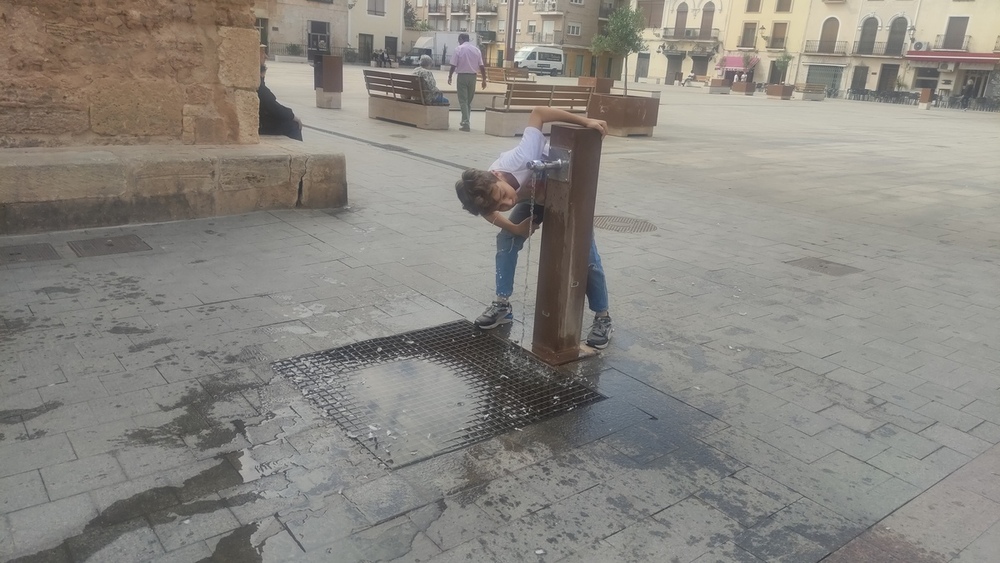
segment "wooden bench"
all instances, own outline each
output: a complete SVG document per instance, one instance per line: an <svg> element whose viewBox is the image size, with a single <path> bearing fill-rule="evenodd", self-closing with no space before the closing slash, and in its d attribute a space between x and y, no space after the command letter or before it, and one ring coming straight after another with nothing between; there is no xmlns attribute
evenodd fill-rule
<svg viewBox="0 0 1000 563"><path fill-rule="evenodd" d="M508 83L506 93L501 96L494 96L491 106L486 108L485 133L494 136L511 137L521 135L528 122L530 111L537 106L553 107L576 113L586 113L593 90L591 86L547 85L524 83ZM549 129L547 125L543 132Z"/></svg>
<svg viewBox="0 0 1000 563"><path fill-rule="evenodd" d="M802 95L801 99L805 101L821 101L825 99L827 87L822 84L799 83L795 85L794 90Z"/></svg>
<svg viewBox="0 0 1000 563"><path fill-rule="evenodd" d="M369 95L369 118L379 119L412 125L418 128L433 130L447 130L449 126L449 105L433 105L425 100L419 77L414 75L371 70L364 71L365 82Z"/></svg>
<svg viewBox="0 0 1000 563"><path fill-rule="evenodd" d="M487 78L488 82L495 83L526 82L535 82L534 76L529 73L527 69L519 68L486 67Z"/></svg>

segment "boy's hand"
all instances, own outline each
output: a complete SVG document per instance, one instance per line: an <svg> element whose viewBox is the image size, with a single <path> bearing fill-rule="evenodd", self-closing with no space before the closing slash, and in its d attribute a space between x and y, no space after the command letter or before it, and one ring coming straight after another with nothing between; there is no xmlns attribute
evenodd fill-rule
<svg viewBox="0 0 1000 563"><path fill-rule="evenodd" d="M529 238L540 225L539 223L535 223L532 216L529 216L514 226L512 233L525 238Z"/></svg>
<svg viewBox="0 0 1000 563"><path fill-rule="evenodd" d="M587 126L589 128L595 129L601 132L602 138L606 137L607 133L607 122L603 120L592 119L588 119Z"/></svg>

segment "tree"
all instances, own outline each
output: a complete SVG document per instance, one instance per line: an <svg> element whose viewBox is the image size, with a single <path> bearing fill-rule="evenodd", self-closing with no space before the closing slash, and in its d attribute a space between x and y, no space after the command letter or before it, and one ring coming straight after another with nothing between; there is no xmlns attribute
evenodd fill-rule
<svg viewBox="0 0 1000 563"><path fill-rule="evenodd" d="M774 62L775 67L780 76L780 82L785 83L787 76L786 72L790 64L794 57L786 51L783 51L780 56L775 59Z"/></svg>
<svg viewBox="0 0 1000 563"><path fill-rule="evenodd" d="M591 49L596 54L607 53L621 57L626 61L623 66L625 67L624 83L625 95L627 96L628 77L627 72L627 58L629 54L646 50L646 45L642 39L642 32L645 26L642 11L623 5L612 12L602 33L594 37Z"/></svg>
<svg viewBox="0 0 1000 563"><path fill-rule="evenodd" d="M417 27L418 23L417 16L415 11L412 5L409 0L406 0L404 6L404 24L407 29L412 29Z"/></svg>

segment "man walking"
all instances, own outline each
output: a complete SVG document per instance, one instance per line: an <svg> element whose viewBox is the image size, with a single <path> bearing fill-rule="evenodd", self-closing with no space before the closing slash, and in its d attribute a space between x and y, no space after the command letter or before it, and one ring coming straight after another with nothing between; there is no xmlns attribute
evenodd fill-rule
<svg viewBox="0 0 1000 563"><path fill-rule="evenodd" d="M460 131L470 131L470 122L471 104L475 91L477 68L482 77L482 89L486 88L486 73L482 55L478 47L469 43L469 34L461 33L458 39L459 45L452 54L447 84L451 85L453 76L457 71L458 75L456 88L461 112Z"/></svg>

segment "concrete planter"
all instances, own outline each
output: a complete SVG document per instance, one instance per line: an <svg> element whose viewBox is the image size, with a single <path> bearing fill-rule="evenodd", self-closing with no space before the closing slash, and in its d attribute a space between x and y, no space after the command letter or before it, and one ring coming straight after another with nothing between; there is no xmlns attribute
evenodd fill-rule
<svg viewBox="0 0 1000 563"><path fill-rule="evenodd" d="M609 134L623 137L635 135L651 136L658 119L659 99L659 92L649 92L650 96L626 96L617 94L601 93L596 93L592 95L587 111L588 118L601 119L608 123Z"/></svg>
<svg viewBox="0 0 1000 563"><path fill-rule="evenodd" d="M594 93L610 94L611 90L614 85L615 80L610 78L588 77L580 76L582 77L578 77L578 85L581 86L594 87Z"/></svg>
<svg viewBox="0 0 1000 563"><path fill-rule="evenodd" d="M794 86L781 84L772 84L767 86L766 91L768 98L771 98L785 100L790 100L794 90Z"/></svg>
<svg viewBox="0 0 1000 563"><path fill-rule="evenodd" d="M729 94L731 85L727 80L721 79L715 78L717 79L712 79L709 85L709 94Z"/></svg>
<svg viewBox="0 0 1000 563"><path fill-rule="evenodd" d="M734 93L750 96L754 95L756 85L751 82L733 82L730 90Z"/></svg>

